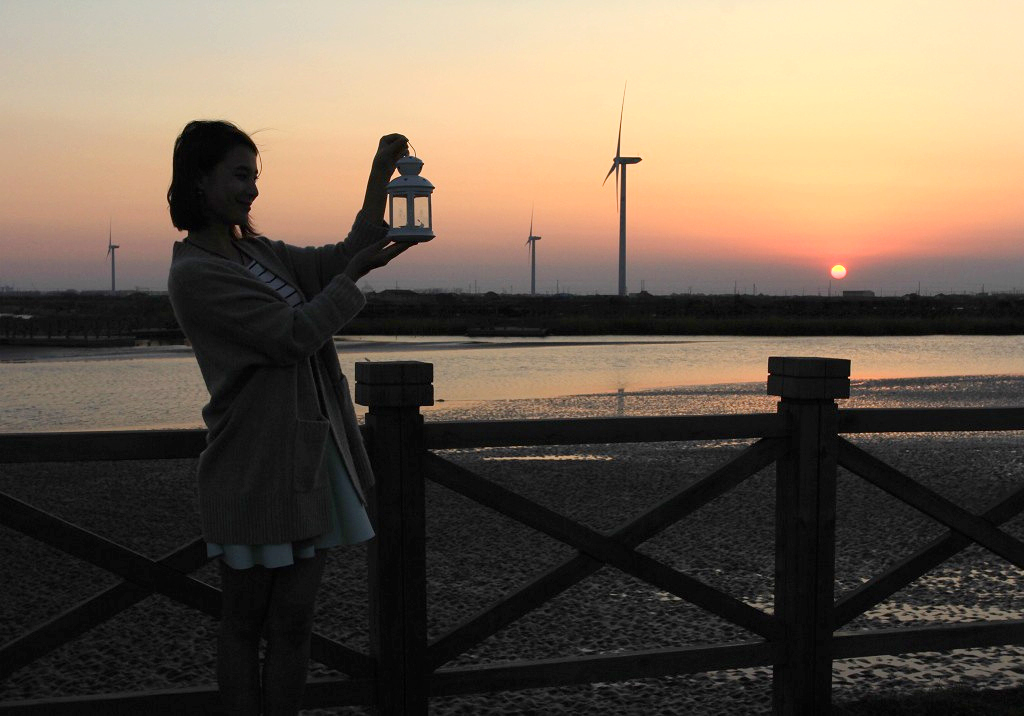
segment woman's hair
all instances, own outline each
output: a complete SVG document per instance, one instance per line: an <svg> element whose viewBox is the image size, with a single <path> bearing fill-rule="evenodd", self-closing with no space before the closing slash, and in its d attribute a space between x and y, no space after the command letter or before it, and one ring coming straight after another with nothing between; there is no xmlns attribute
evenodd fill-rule
<svg viewBox="0 0 1024 716"><path fill-rule="evenodd" d="M188 123L174 143L172 178L167 194L171 219L174 226L181 231L198 230L206 227L209 221L204 210L198 185L200 179L211 172L234 147L242 146L252 150L259 157L258 148L247 134L231 123L219 120L196 120ZM242 237L247 238L257 235L250 218L237 227Z"/></svg>

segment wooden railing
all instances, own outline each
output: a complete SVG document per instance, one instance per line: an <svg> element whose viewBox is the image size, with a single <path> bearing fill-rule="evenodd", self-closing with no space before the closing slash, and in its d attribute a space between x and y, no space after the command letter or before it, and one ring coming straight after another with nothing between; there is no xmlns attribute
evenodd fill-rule
<svg viewBox="0 0 1024 716"><path fill-rule="evenodd" d="M979 514L970 513L844 439L844 433L1024 430L1024 409L840 410L835 400L849 396L849 360L813 358L771 358L767 392L780 397L777 414L425 423L418 409L432 402L432 364L412 362L357 363L356 401L369 406L364 433L378 479L371 501L378 534L368 550L370 586L370 653L363 654L320 635L314 636L313 657L350 678L311 680L306 693L306 707L364 704L386 714L426 714L430 697L490 691L612 681L759 666L773 666L773 708L777 714L824 715L830 712L832 660L875 655L1024 643L1024 620L848 632L836 631L973 542L1024 568L1024 544L998 527L1024 508L1024 485ZM598 532L445 459L435 451L458 448L711 440L754 439L731 460L609 533ZM749 641L469 666L448 666L452 660L604 566L610 565L751 632ZM572 547L575 553L433 640L427 638L425 483L428 479ZM0 493L0 522L116 574L125 580L0 649L0 679L151 593L159 593L217 617L218 591L187 576L207 561L199 539L154 561ZM769 613L637 551L638 546L773 463L776 467L774 610ZM836 477L841 466L947 526L950 530L834 602ZM195 457L204 445L203 431L0 435L0 463ZM194 712L217 707L214 687L2 703L0 713Z"/></svg>

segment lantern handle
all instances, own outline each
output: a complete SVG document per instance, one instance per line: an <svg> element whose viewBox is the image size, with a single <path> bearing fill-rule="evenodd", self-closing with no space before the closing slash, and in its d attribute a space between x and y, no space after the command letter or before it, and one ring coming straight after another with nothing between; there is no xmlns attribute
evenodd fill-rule
<svg viewBox="0 0 1024 716"><path fill-rule="evenodd" d="M411 156L415 157L416 156L416 152L414 147L411 142L409 140L408 144L411 150ZM409 156L409 154L406 155Z"/></svg>

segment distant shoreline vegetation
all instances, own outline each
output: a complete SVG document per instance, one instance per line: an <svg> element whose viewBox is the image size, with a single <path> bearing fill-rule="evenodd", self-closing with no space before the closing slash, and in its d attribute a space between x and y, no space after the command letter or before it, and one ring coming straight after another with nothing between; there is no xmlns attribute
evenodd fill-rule
<svg viewBox="0 0 1024 716"><path fill-rule="evenodd" d="M1014 335L1024 333L1024 295L966 295L921 297L914 294L902 297L853 297L718 295L683 295L657 296L643 293L627 297L609 296L521 296L497 294L424 294L398 290L369 295L368 306L345 328L346 335L461 335L478 329L508 328L513 332L538 328L550 335L754 335L800 336L817 335L920 335L937 334Z"/></svg>
<svg viewBox="0 0 1024 716"><path fill-rule="evenodd" d="M342 331L342 335L464 335L482 330L513 335L736 335L781 336L838 335L854 336L956 334L985 335L1014 335L1024 333L1024 295L998 294L884 297L856 296L671 295L659 296L642 293L626 297L594 295L530 295L451 293L420 293L404 290L390 290L367 294L367 307ZM85 343L100 340L180 342L181 338L166 295L128 292L116 294L66 292L52 293L0 293L0 343L81 339Z"/></svg>

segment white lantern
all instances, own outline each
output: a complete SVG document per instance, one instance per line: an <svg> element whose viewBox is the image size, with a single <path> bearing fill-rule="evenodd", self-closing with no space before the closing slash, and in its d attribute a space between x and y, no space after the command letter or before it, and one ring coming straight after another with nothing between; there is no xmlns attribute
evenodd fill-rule
<svg viewBox="0 0 1024 716"><path fill-rule="evenodd" d="M423 165L423 161L414 156L407 156L397 160L396 165L400 174L389 183L386 188L388 196L390 229L387 235L392 241L414 243L429 241L435 236L432 230L432 216L431 197L434 187L432 183L419 175Z"/></svg>

